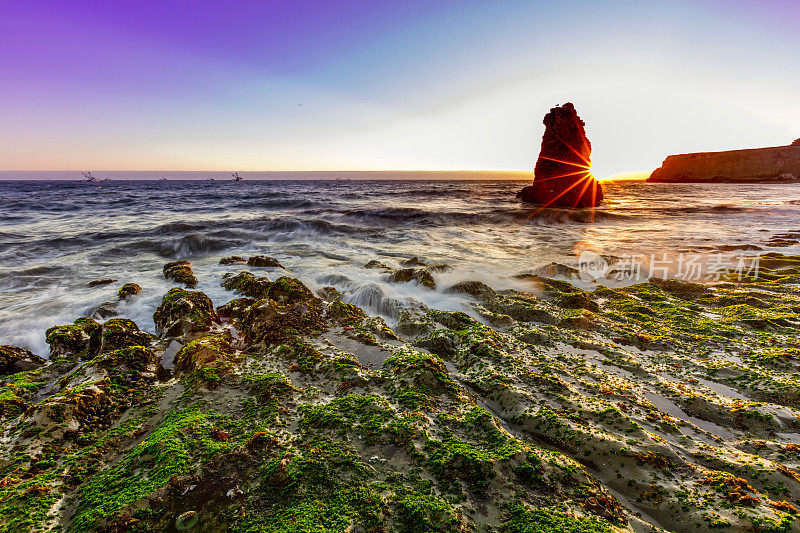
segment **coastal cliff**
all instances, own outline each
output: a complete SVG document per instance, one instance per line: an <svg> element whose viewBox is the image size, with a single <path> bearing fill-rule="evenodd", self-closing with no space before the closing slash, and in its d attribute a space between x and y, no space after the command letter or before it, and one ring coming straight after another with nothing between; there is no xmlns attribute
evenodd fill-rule
<svg viewBox="0 0 800 533"><path fill-rule="evenodd" d="M779 182L800 180L800 138L788 146L736 150L717 152L707 152L673 155L666 158L660 167L653 172L647 181L656 182Z"/></svg>

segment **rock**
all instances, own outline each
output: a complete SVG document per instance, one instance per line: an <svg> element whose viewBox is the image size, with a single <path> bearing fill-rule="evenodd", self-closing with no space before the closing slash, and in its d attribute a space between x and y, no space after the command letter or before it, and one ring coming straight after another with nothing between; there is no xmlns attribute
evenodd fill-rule
<svg viewBox="0 0 800 533"><path fill-rule="evenodd" d="M280 262L274 258L261 255L250 257L247 261L247 265L255 267L271 267L284 268Z"/></svg>
<svg viewBox="0 0 800 533"><path fill-rule="evenodd" d="M225 265L238 264L247 264L248 260L246 258L238 256L231 256L220 259L219 264Z"/></svg>
<svg viewBox="0 0 800 533"><path fill-rule="evenodd" d="M469 295L480 301L490 301L494 299L495 295L495 291L490 287L484 283L479 281L462 281L464 282L459 282L445 290L446 293L459 293Z"/></svg>
<svg viewBox="0 0 800 533"><path fill-rule="evenodd" d="M285 276L275 281L270 288L268 295L269 299L276 301L278 304L283 305L291 304L308 300L315 298L312 292L298 279Z"/></svg>
<svg viewBox="0 0 800 533"><path fill-rule="evenodd" d="M299 335L316 335L324 332L328 327L323 315L322 301L312 297L310 299L282 305L271 299L262 299L249 308L241 323L241 330L250 348L256 350L283 343Z"/></svg>
<svg viewBox="0 0 800 533"><path fill-rule="evenodd" d="M101 326L93 318L83 317L76 320L73 324L61 326L55 326L48 329L45 335L46 341L50 346L50 354L52 358L64 357L70 359L84 359L99 349Z"/></svg>
<svg viewBox="0 0 800 533"><path fill-rule="evenodd" d="M575 279L578 278L580 273L578 269L570 266L555 262L552 262L548 264L538 268L533 273L534 275L542 277L551 278L556 276Z"/></svg>
<svg viewBox="0 0 800 533"><path fill-rule="evenodd" d="M175 357L175 369L182 372L196 372L204 384L210 388L214 388L219 385L221 379L233 369L235 363L242 358L236 355L234 349L230 343L231 339L227 336L221 334L206 336L193 340L182 347Z"/></svg>
<svg viewBox="0 0 800 533"><path fill-rule="evenodd" d="M395 283L405 283L413 281L417 281L421 285L433 290L437 287L434 279L430 273L422 269L405 268L396 271L390 276L388 281Z"/></svg>
<svg viewBox="0 0 800 533"><path fill-rule="evenodd" d="M672 155L666 158L660 167L653 172L647 181L652 182L750 182L776 182L800 180L800 146L796 142L788 146Z"/></svg>
<svg viewBox="0 0 800 533"><path fill-rule="evenodd" d="M26 349L8 345L0 345L0 376L5 376L19 372L36 369L45 363L45 359L34 354Z"/></svg>
<svg viewBox="0 0 800 533"><path fill-rule="evenodd" d="M553 107L544 119L545 131L542 141L540 154L535 167L533 184L522 189L516 197L525 202L556 207L580 208L597 206L603 200L603 189L591 173L591 145L585 134L584 123L578 116L573 104L567 103L562 106Z"/></svg>
<svg viewBox="0 0 800 533"><path fill-rule="evenodd" d="M800 138L799 138L792 142L790 146L800 146Z"/></svg>
<svg viewBox="0 0 800 533"><path fill-rule="evenodd" d="M117 281L116 279L101 279L99 280L94 280L88 283L88 287L93 287L107 285L113 283Z"/></svg>
<svg viewBox="0 0 800 533"><path fill-rule="evenodd" d="M247 271L243 271L236 274L225 274L221 283L222 287L238 294L256 299L263 299L268 297L272 283L267 277L258 277Z"/></svg>
<svg viewBox="0 0 800 533"><path fill-rule="evenodd" d="M257 300L253 298L246 297L235 299L217 308L217 313L219 317L230 318L240 320L248 308L255 304Z"/></svg>
<svg viewBox="0 0 800 533"><path fill-rule="evenodd" d="M331 302L340 301L342 297L341 293L337 289L333 287L327 286L328 287L323 287L317 291L318 296L324 300Z"/></svg>
<svg viewBox="0 0 800 533"><path fill-rule="evenodd" d="M91 317L95 319L104 319L118 315L117 314L117 302L113 301L107 301L96 307L91 313Z"/></svg>
<svg viewBox="0 0 800 533"><path fill-rule="evenodd" d="M390 272L394 270L390 267L379 261L375 260L371 260L363 267L369 269L378 269Z"/></svg>
<svg viewBox="0 0 800 533"><path fill-rule="evenodd" d="M428 265L420 259L416 256L402 262L401 263L402 266L411 267L416 266L420 266L424 267Z"/></svg>
<svg viewBox="0 0 800 533"><path fill-rule="evenodd" d="M431 265L426 268L427 271L432 272L444 272L448 271L453 270L453 267L447 264L443 263L436 263L438 264Z"/></svg>
<svg viewBox="0 0 800 533"><path fill-rule="evenodd" d="M168 263L163 267L163 271L165 278L185 285L191 288L195 287L198 281L194 275L189 261L183 260Z"/></svg>
<svg viewBox="0 0 800 533"><path fill-rule="evenodd" d="M138 327L132 320L119 318L113 318L101 324L99 353L107 352L135 346L142 346L149 347L154 339L152 335L142 331Z"/></svg>
<svg viewBox="0 0 800 533"><path fill-rule="evenodd" d="M118 292L119 299L122 300L132 295L138 294L143 289L138 284L134 283L127 283L122 286Z"/></svg>
<svg viewBox="0 0 800 533"><path fill-rule="evenodd" d="M214 322L218 321L218 317L214 310L212 301L203 293L199 291L189 291L179 288L173 288L165 296L153 316L157 333L162 337L183 337L209 330Z"/></svg>

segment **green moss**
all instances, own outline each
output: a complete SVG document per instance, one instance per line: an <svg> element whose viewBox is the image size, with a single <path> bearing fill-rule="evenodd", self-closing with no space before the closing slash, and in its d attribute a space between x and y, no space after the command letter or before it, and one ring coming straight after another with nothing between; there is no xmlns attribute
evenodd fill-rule
<svg viewBox="0 0 800 533"><path fill-rule="evenodd" d="M174 281L185 285L191 288L195 287L198 281L194 275L189 261L182 260L165 264L163 268L163 272L165 279Z"/></svg>
<svg viewBox="0 0 800 533"><path fill-rule="evenodd" d="M143 290L141 286L135 283L126 283L120 288L118 292L118 296L120 300L127 298L129 296L137 294Z"/></svg>
<svg viewBox="0 0 800 533"><path fill-rule="evenodd" d="M563 507L540 508L532 509L521 503L514 503L509 506L510 517L500 528L500 533L561 533L565 532L576 533L614 533L615 530L611 524L602 520L594 518L579 517L571 514Z"/></svg>

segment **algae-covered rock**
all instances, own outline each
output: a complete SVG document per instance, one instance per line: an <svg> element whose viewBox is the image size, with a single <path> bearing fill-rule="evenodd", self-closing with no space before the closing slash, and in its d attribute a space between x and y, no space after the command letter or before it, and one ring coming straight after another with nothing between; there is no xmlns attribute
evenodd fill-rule
<svg viewBox="0 0 800 533"><path fill-rule="evenodd" d="M229 273L224 275L222 283L223 288L235 292L240 295L258 299L268 298L272 283L267 277L258 277L247 271L242 271L235 275Z"/></svg>
<svg viewBox="0 0 800 533"><path fill-rule="evenodd" d="M396 271L389 276L389 281L395 283L406 283L414 281L427 288L434 290L436 287L435 281L432 275L427 271L423 269L404 268Z"/></svg>
<svg viewBox="0 0 800 533"><path fill-rule="evenodd" d="M0 345L0 376L5 376L19 372L31 370L39 367L46 362L42 357L36 355L26 349L8 345Z"/></svg>
<svg viewBox="0 0 800 533"><path fill-rule="evenodd" d="M130 296L137 294L143 290L141 286L135 283L126 283L119 289L118 294L119 299L123 300Z"/></svg>
<svg viewBox="0 0 800 533"><path fill-rule="evenodd" d="M416 266L423 267L427 266L427 263L423 262L416 256L409 259L402 261L400 264L405 267L414 267Z"/></svg>
<svg viewBox="0 0 800 533"><path fill-rule="evenodd" d="M248 258L247 263L248 266L259 267L265 267L284 268L282 264L276 259L272 257L262 255L252 256L253 257Z"/></svg>
<svg viewBox="0 0 800 533"><path fill-rule="evenodd" d="M394 269L377 260L373 259L364 265L364 268L369 269L373 269L382 270L386 272L392 272Z"/></svg>
<svg viewBox="0 0 800 533"><path fill-rule="evenodd" d="M94 319L100 319L100 320L115 316L118 314L117 305L117 301L107 301L94 308L90 315Z"/></svg>
<svg viewBox="0 0 800 533"><path fill-rule="evenodd" d="M233 265L231 264L240 265L247 264L248 260L246 258L238 256L231 256L220 259L219 264L226 265Z"/></svg>
<svg viewBox="0 0 800 533"><path fill-rule="evenodd" d="M181 260L179 261L171 262L164 265L163 272L165 279L177 282L191 288L195 287L198 282L197 278L194 276L190 262L186 260Z"/></svg>
<svg viewBox="0 0 800 533"><path fill-rule="evenodd" d="M112 318L102 324L100 332L100 344L99 353L106 352L134 346L148 346L154 341L154 337L148 333L141 331L133 321L128 319Z"/></svg>
<svg viewBox="0 0 800 533"><path fill-rule="evenodd" d="M494 299L495 295L495 291L490 287L484 283L479 281L465 281L454 284L444 291L448 293L454 293L467 294L475 298L480 301L490 301Z"/></svg>
<svg viewBox="0 0 800 533"><path fill-rule="evenodd" d="M245 297L243 298L237 298L217 308L217 314L221 317L239 320L243 317L249 307L251 307L257 300L253 298Z"/></svg>
<svg viewBox="0 0 800 533"><path fill-rule="evenodd" d="M190 336L210 329L213 323L217 322L218 318L214 310L212 301L203 293L199 291L189 291L179 288L173 288L163 298L153 317L158 335L162 337L179 337Z"/></svg>
<svg viewBox="0 0 800 533"><path fill-rule="evenodd" d="M101 325L91 318L84 317L76 320L73 324L62 326L55 326L48 329L45 334L46 340L50 347L50 358L64 357L72 359L80 359L99 349Z"/></svg>
<svg viewBox="0 0 800 533"><path fill-rule="evenodd" d="M321 333L327 329L322 301L313 297L304 301L281 304L271 299L262 299L249 308L241 323L242 332L248 344L254 346L266 347L282 343L294 337L301 335L308 335L313 336Z"/></svg>
<svg viewBox="0 0 800 533"><path fill-rule="evenodd" d="M88 283L88 287L92 287L108 285L117 281L116 279L112 279L108 278L109 279L100 279L91 281Z"/></svg>
<svg viewBox="0 0 800 533"><path fill-rule="evenodd" d="M217 387L225 375L232 371L235 365L241 358L230 344L230 338L222 334L215 334L201 337L190 342L183 346L175 357L175 369L184 372L193 372L207 387Z"/></svg>

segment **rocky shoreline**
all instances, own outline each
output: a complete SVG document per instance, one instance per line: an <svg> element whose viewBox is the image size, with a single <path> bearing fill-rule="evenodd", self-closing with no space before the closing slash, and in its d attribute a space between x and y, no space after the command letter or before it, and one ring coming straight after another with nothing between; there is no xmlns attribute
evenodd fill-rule
<svg viewBox="0 0 800 533"><path fill-rule="evenodd" d="M280 274L283 265L267 257L221 259L232 271L220 280L232 301L216 308L205 294L192 289L197 279L187 261L165 264L163 275L174 283L155 312L156 335L142 331L131 320L82 318L47 330L50 358L46 361L21 348L0 346L0 531L457 531L534 532L690 531L763 532L800 531L797 506L800 501L800 340L800 258L773 253L762 257L758 278L705 285L657 279L620 289L581 290L566 281L533 275L520 276L531 289L498 291L479 281L460 282L445 290L470 296L478 320L464 313L420 307L403 310L395 328L347 302L330 286L314 293L298 279ZM393 266L370 260L364 267L382 270L389 281L436 287L435 273L450 267L409 259ZM119 299L139 298L141 286L120 283Z"/></svg>

